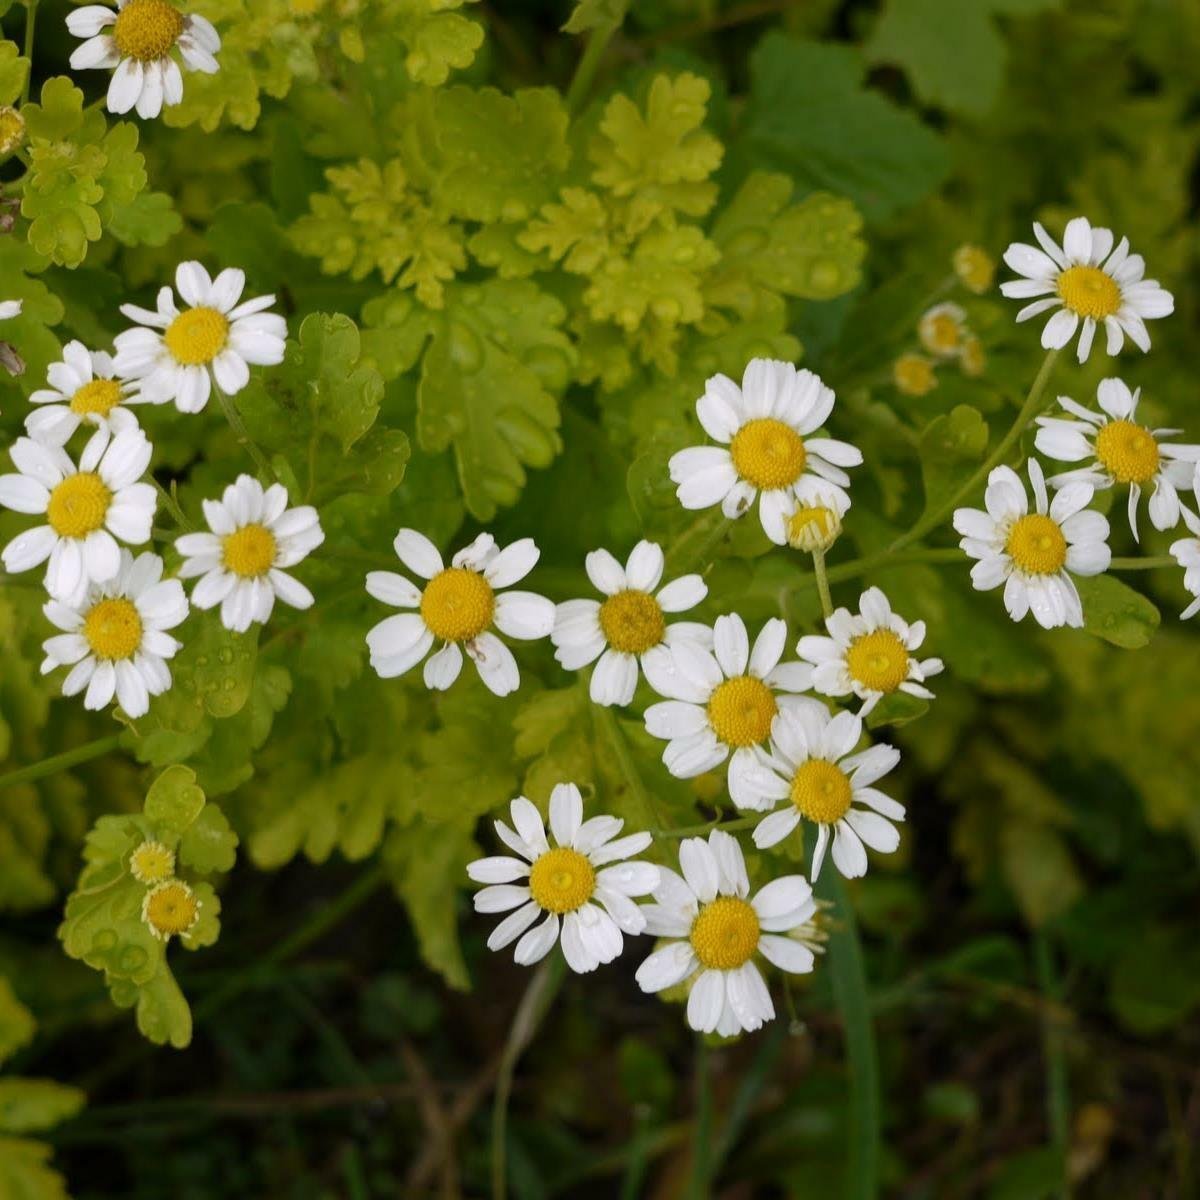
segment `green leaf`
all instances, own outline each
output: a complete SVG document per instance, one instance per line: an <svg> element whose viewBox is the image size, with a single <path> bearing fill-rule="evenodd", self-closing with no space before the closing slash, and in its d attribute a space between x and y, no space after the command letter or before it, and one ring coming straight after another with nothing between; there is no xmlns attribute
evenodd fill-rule
<svg viewBox="0 0 1200 1200"><path fill-rule="evenodd" d="M7 978L0 974L0 1064L32 1041L36 1026L32 1015L16 996Z"/></svg>
<svg viewBox="0 0 1200 1200"><path fill-rule="evenodd" d="M982 460L988 448L989 428L978 410L966 405L959 405L949 413L934 418L922 432L919 445L925 497L925 513L933 512L960 488Z"/></svg>
<svg viewBox="0 0 1200 1200"><path fill-rule="evenodd" d="M453 448L464 498L470 512L480 520L490 520L500 506L514 505L526 480L525 467L545 467L560 450L558 396L565 387L573 357L570 342L559 328L566 314L561 303L526 280L494 281L454 289L423 361L418 396L418 435L422 448L433 453Z"/></svg>
<svg viewBox="0 0 1200 1200"><path fill-rule="evenodd" d="M1161 619L1158 609L1150 600L1110 574L1088 577L1074 577L1083 605L1085 631L1114 645L1128 649L1135 649L1147 645L1160 625Z"/></svg>
<svg viewBox="0 0 1200 1200"><path fill-rule="evenodd" d="M1149 1037L1166 1032L1183 1022L1200 1003L1200 957L1193 939L1173 929L1151 928L1126 945L1113 967L1109 985L1109 1001L1116 1016L1125 1027L1139 1037Z"/></svg>
<svg viewBox="0 0 1200 1200"><path fill-rule="evenodd" d="M578 0L567 21L560 29L565 33L580 34L599 29L615 30L622 24L629 6L630 0Z"/></svg>
<svg viewBox="0 0 1200 1200"><path fill-rule="evenodd" d="M138 1029L148 1040L157 1045L170 1044L179 1050L189 1046L192 1035L192 1018L190 1008L165 960L156 974L137 990L136 1015Z"/></svg>
<svg viewBox="0 0 1200 1200"><path fill-rule="evenodd" d="M231 829L223 812L214 804L209 802L184 832L177 847L178 862L184 867L202 874L230 871L235 864L238 836Z"/></svg>
<svg viewBox="0 0 1200 1200"><path fill-rule="evenodd" d="M108 232L126 246L146 245L158 247L164 245L183 228L182 216L176 211L171 195L161 192L143 192L134 197L132 202L115 208L108 226Z"/></svg>
<svg viewBox="0 0 1200 1200"><path fill-rule="evenodd" d="M750 164L788 172L803 191L826 191L848 197L871 221L882 221L917 202L937 186L949 169L949 158L942 140L912 115L863 85L864 65L853 47L800 41L779 33L767 34L751 56L752 84L740 150Z"/></svg>
<svg viewBox="0 0 1200 1200"><path fill-rule="evenodd" d="M16 1078L0 1078L0 1133L19 1134L49 1130L79 1112L86 1102L86 1096L81 1090L49 1080Z"/></svg>
<svg viewBox="0 0 1200 1200"><path fill-rule="evenodd" d="M198 817L205 806L205 795L195 782L195 773L185 766L172 766L158 776L146 796L144 815L154 823L157 831L174 841L182 836Z"/></svg>
<svg viewBox="0 0 1200 1200"><path fill-rule="evenodd" d="M29 60L21 56L17 45L10 41L2 41L0 45L0 105L13 105L20 95L31 67ZM8 6L0 4L0 13Z"/></svg>
<svg viewBox="0 0 1200 1200"><path fill-rule="evenodd" d="M1063 836L1048 825L1013 819L1004 823L1000 837L1001 860L1006 877L1027 920L1034 926L1040 926L1066 911L1084 893L1084 882Z"/></svg>
<svg viewBox="0 0 1200 1200"><path fill-rule="evenodd" d="M48 1165L53 1152L50 1146L32 1140L0 1137L0 1195L13 1200L69 1200L63 1177Z"/></svg>
<svg viewBox="0 0 1200 1200"><path fill-rule="evenodd" d="M889 0L862 52L869 62L899 65L907 72L921 101L955 112L978 117L991 112L999 96L1008 54L994 17L1007 12L1031 13L1060 7L1058 0L987 0Z"/></svg>

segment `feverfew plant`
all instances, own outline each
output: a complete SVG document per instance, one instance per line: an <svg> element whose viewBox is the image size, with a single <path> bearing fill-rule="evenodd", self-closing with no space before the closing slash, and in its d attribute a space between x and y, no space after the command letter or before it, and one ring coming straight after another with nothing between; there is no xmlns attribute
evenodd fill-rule
<svg viewBox="0 0 1200 1200"><path fill-rule="evenodd" d="M126 0L74 7L57 51L44 51L30 0L22 45L0 41L0 360L10 372L0 414L11 471L0 476L0 638L7 664L0 695L0 912L63 907L57 939L151 1044L179 1048L353 911L382 913L402 967L364 1003L364 1025L390 1028L441 1160L475 1108L455 1117L421 1062L412 980L469 993L501 1035L479 1094L493 1094L492 1194L519 1176L505 1119L518 1061L566 987L579 1025L602 1021L620 1056L693 1053L698 1093L710 1109L709 1052L758 1034L772 1064L822 1006L837 1005L848 1048L846 1125L875 1172L879 1076L859 925L874 938L901 908L928 905L927 863L955 859L959 888L990 887L975 921L1024 920L1044 940L1086 888L1081 859L1112 832L1088 826L1088 847L1032 756L1045 751L1030 697L1064 695L1053 734L1107 762L1121 758L1137 682L1175 665L1153 645L1162 603L1200 611L1200 448L1179 428L1189 412L1146 329L1156 319L1170 364L1169 233L1101 209L1106 185L1070 187L1071 213L1004 193L1005 222L943 193L953 142L862 75L862 62L898 65L923 103L984 116L922 49L899 0L886 4L862 52L769 29L739 71L653 48L687 5L580 0L551 59L576 65L560 80L521 39L526 20L465 0ZM1174 770L1191 755L1191 731L1175 731L1168 768L1141 746L1124 765L1154 827L1197 833L1200 817ZM753 1067L720 1135L699 1134L688 1166L704 1196L763 1079ZM33 1017L4 980L28 955L25 932L12 960L0 941L0 1061L31 1038ZM22 1144L13 1195L64 1195L37 1141ZM329 1055L375 1084L305 992L288 993ZM66 1087L33 1124L6 1130L5 1082L0 1080L0 1136L50 1128L84 1103ZM233 924L212 979L178 965L215 942ZM702 33L749 19L732 6L706 5ZM976 45L997 38L990 16L956 12ZM310 881L345 877L345 892L309 906ZM431 1187L415 1151L406 1185L415 1196ZM1096 220L1129 227L1152 264ZM1108 377L1087 368L1101 335ZM1037 245L1003 241L1031 221ZM1077 718L1101 694L1113 712Z"/></svg>

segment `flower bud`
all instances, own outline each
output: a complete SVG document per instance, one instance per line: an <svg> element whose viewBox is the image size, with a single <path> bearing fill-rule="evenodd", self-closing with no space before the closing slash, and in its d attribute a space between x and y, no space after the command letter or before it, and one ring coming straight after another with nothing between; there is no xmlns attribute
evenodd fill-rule
<svg viewBox="0 0 1200 1200"><path fill-rule="evenodd" d="M937 385L933 362L925 356L914 353L904 353L897 358L893 365L893 381L897 389L905 395L922 396L933 390Z"/></svg>
<svg viewBox="0 0 1200 1200"><path fill-rule="evenodd" d="M953 254L952 262L955 275L968 290L976 294L983 294L991 288L996 270L996 263L982 248L968 243L958 247Z"/></svg>
<svg viewBox="0 0 1200 1200"><path fill-rule="evenodd" d="M922 316L918 324L918 336L925 349L938 358L951 358L958 354L964 339L967 335L965 311L954 303L941 303L931 307Z"/></svg>
<svg viewBox="0 0 1200 1200"><path fill-rule="evenodd" d="M819 499L814 503L801 503L787 520L787 541L793 548L809 553L828 550L839 536L842 527L841 516L835 506Z"/></svg>
<svg viewBox="0 0 1200 1200"><path fill-rule="evenodd" d="M11 106L2 106L0 110L0 155L7 156L16 151L25 142L26 126L24 118L18 110Z"/></svg>

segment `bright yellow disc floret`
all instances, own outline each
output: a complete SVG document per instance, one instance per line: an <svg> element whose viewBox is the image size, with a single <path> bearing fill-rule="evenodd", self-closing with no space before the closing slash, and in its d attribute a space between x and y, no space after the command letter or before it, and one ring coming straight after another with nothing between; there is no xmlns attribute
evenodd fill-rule
<svg viewBox="0 0 1200 1200"><path fill-rule="evenodd" d="M61 537L80 539L103 527L113 495L97 473L80 472L64 479L51 492L46 516L50 525Z"/></svg>
<svg viewBox="0 0 1200 1200"><path fill-rule="evenodd" d="M1061 273L1057 282L1058 293L1067 308L1078 316L1102 319L1118 312L1122 302L1120 288L1112 278L1099 268L1085 265L1071 267Z"/></svg>
<svg viewBox="0 0 1200 1200"><path fill-rule="evenodd" d="M842 818L851 806L852 791L848 777L837 765L824 760L811 759L798 766L791 785L791 799L798 811L814 823L833 824Z"/></svg>
<svg viewBox="0 0 1200 1200"><path fill-rule="evenodd" d="M1019 569L1028 575L1042 575L1055 574L1064 567L1067 551L1067 543L1059 525L1047 515L1029 514L1018 519L1011 528L1007 536L1005 549Z"/></svg>
<svg viewBox="0 0 1200 1200"><path fill-rule="evenodd" d="M1145 484L1154 478L1159 469L1161 454L1154 435L1147 429L1127 419L1108 421L1097 433L1095 447L1098 459L1119 483Z"/></svg>
<svg viewBox="0 0 1200 1200"><path fill-rule="evenodd" d="M214 308L202 306L187 310L174 319L165 331L164 338L167 348L178 363L185 365L207 365L225 348L229 333L229 322L223 314Z"/></svg>
<svg viewBox="0 0 1200 1200"><path fill-rule="evenodd" d="M609 645L614 649L624 653L641 654L658 645L663 639L665 624L663 612L656 599L645 592L629 589L617 593L607 598L601 606L599 616L601 628Z"/></svg>
<svg viewBox="0 0 1200 1200"><path fill-rule="evenodd" d="M760 927L757 915L751 905L739 897L719 896L702 907L692 925L689 939L699 961L706 968L718 970L732 970L740 967L752 957L759 943Z"/></svg>
<svg viewBox="0 0 1200 1200"><path fill-rule="evenodd" d="M909 666L908 650L895 632L889 629L879 629L853 639L846 655L847 668L852 678L870 690L886 693L894 692L907 678Z"/></svg>
<svg viewBox="0 0 1200 1200"><path fill-rule="evenodd" d="M797 432L785 423L773 418L756 418L745 423L733 437L730 449L734 466L741 477L759 489L772 490L783 488L795 483L804 472L807 456L803 440Z"/></svg>
<svg viewBox="0 0 1200 1200"><path fill-rule="evenodd" d="M450 567L434 576L425 587L420 604L421 615L427 627L439 638L449 642L467 641L476 637L490 625L495 611L495 595L488 581L478 572L466 568Z"/></svg>
<svg viewBox="0 0 1200 1200"><path fill-rule="evenodd" d="M158 60L167 56L183 31L185 23L183 15L165 0L128 0L117 16L111 35L122 57L131 58L144 63Z"/></svg>
<svg viewBox="0 0 1200 1200"><path fill-rule="evenodd" d="M274 564L277 550L277 542L271 531L261 524L251 523L222 538L222 557L225 568L243 578L257 578L267 573Z"/></svg>
<svg viewBox="0 0 1200 1200"><path fill-rule="evenodd" d="M590 899L595 888L595 872L589 860L580 852L570 848L560 847L549 850L536 859L531 868L529 885L533 899L543 910L561 915L579 908Z"/></svg>
<svg viewBox="0 0 1200 1200"><path fill-rule="evenodd" d="M110 661L123 660L132 657L141 645L143 630L141 618L135 605L129 599L119 597L100 600L90 610L83 624L83 634L92 651L98 658Z"/></svg>
<svg viewBox="0 0 1200 1200"><path fill-rule="evenodd" d="M709 721L718 739L727 745L737 748L760 744L766 740L778 708L775 696L763 681L753 676L745 675L726 680L717 687L709 698L707 709Z"/></svg>

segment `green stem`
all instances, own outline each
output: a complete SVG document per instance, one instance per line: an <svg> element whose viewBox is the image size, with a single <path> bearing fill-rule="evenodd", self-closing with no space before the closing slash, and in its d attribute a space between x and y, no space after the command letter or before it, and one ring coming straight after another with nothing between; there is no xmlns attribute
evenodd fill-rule
<svg viewBox="0 0 1200 1200"><path fill-rule="evenodd" d="M590 91L603 56L609 42L620 26L619 22L598 27L590 33L584 50L568 88L565 99L566 107L571 114L576 114L583 106Z"/></svg>
<svg viewBox="0 0 1200 1200"><path fill-rule="evenodd" d="M1171 555L1160 555L1158 556L1136 557L1114 557L1110 563L1110 569L1131 571L1155 569L1179 565Z"/></svg>
<svg viewBox="0 0 1200 1200"><path fill-rule="evenodd" d="M871 1014L871 1004L855 916L842 878L835 864L827 862L819 881L818 894L835 903L839 922L829 932L829 965L835 1000L842 1019L846 1044L849 1097L847 1200L876 1200L879 1184L880 1131L879 1073Z"/></svg>
<svg viewBox="0 0 1200 1200"><path fill-rule="evenodd" d="M165 506L171 514L179 529L184 532L189 532L194 528L183 512L174 493L174 482L170 491L162 486L157 480L151 477L151 481L156 489Z"/></svg>
<svg viewBox="0 0 1200 1200"><path fill-rule="evenodd" d="M532 1040L564 978L565 961L560 953L553 953L536 970L516 1010L502 1054L497 1075L492 1114L491 1141L492 1200L505 1200L507 1193L507 1113L515 1069L524 1051Z"/></svg>
<svg viewBox="0 0 1200 1200"><path fill-rule="evenodd" d="M693 1143L692 1172L688 1194L689 1200L707 1200L710 1195L710 1145L712 1126L712 1098L708 1064L708 1049L702 1038L696 1038L695 1078L697 1113Z"/></svg>
<svg viewBox="0 0 1200 1200"><path fill-rule="evenodd" d="M1070 1200L1071 1190L1068 1166L1068 1154L1070 1139L1070 1108L1067 1075L1061 1027L1048 1013L1042 1023L1047 1115L1052 1144L1060 1164L1061 1178L1059 1193L1061 1200ZM1057 1004L1060 998L1050 941L1042 931L1034 934L1033 947L1039 988L1044 999L1052 1004Z"/></svg>
<svg viewBox="0 0 1200 1200"><path fill-rule="evenodd" d="M656 836L663 839L678 839L693 836L706 837L712 830L717 829L731 833L752 828L761 820L761 815L757 815L734 819L723 823L718 820L703 824L657 831Z"/></svg>
<svg viewBox="0 0 1200 1200"><path fill-rule="evenodd" d="M27 103L30 92L32 72L32 60L35 38L35 25L39 0L27 0L24 36L23 55L30 63L21 92L18 106L23 107Z"/></svg>
<svg viewBox="0 0 1200 1200"><path fill-rule="evenodd" d="M277 482L278 477L264 454L250 436L238 411L234 399L224 393L221 389L214 386L214 389L225 415L238 440L246 449L253 459L260 473Z"/></svg>
<svg viewBox="0 0 1200 1200"><path fill-rule="evenodd" d="M1042 403L1042 396L1058 356L1059 350L1049 350L1030 388L1025 401L1009 429L978 469L942 504L926 513L910 530L893 541L887 549L890 554L920 539L943 522L954 510L986 480L992 469L1002 462L1030 422L1038 413Z"/></svg>
<svg viewBox="0 0 1200 1200"><path fill-rule="evenodd" d="M816 548L812 553L815 580L822 608L823 616L827 619L832 615L833 609L824 551Z"/></svg>
<svg viewBox="0 0 1200 1200"><path fill-rule="evenodd" d="M0 776L0 790L46 777L102 756L118 748L121 735L113 735L93 741L10 772Z"/></svg>
<svg viewBox="0 0 1200 1200"><path fill-rule="evenodd" d="M611 705L592 705L594 720L606 731L618 764L636 798L644 811L651 830L656 833L663 829L663 821L654 798L645 786L631 753L628 741Z"/></svg>
<svg viewBox="0 0 1200 1200"><path fill-rule="evenodd" d="M673 543L666 552L665 559L674 577L695 569L705 570L710 564L710 556L726 534L731 520L723 516L705 533L705 527L711 518L710 514L705 513L689 526ZM693 550L691 542L696 542Z"/></svg>

